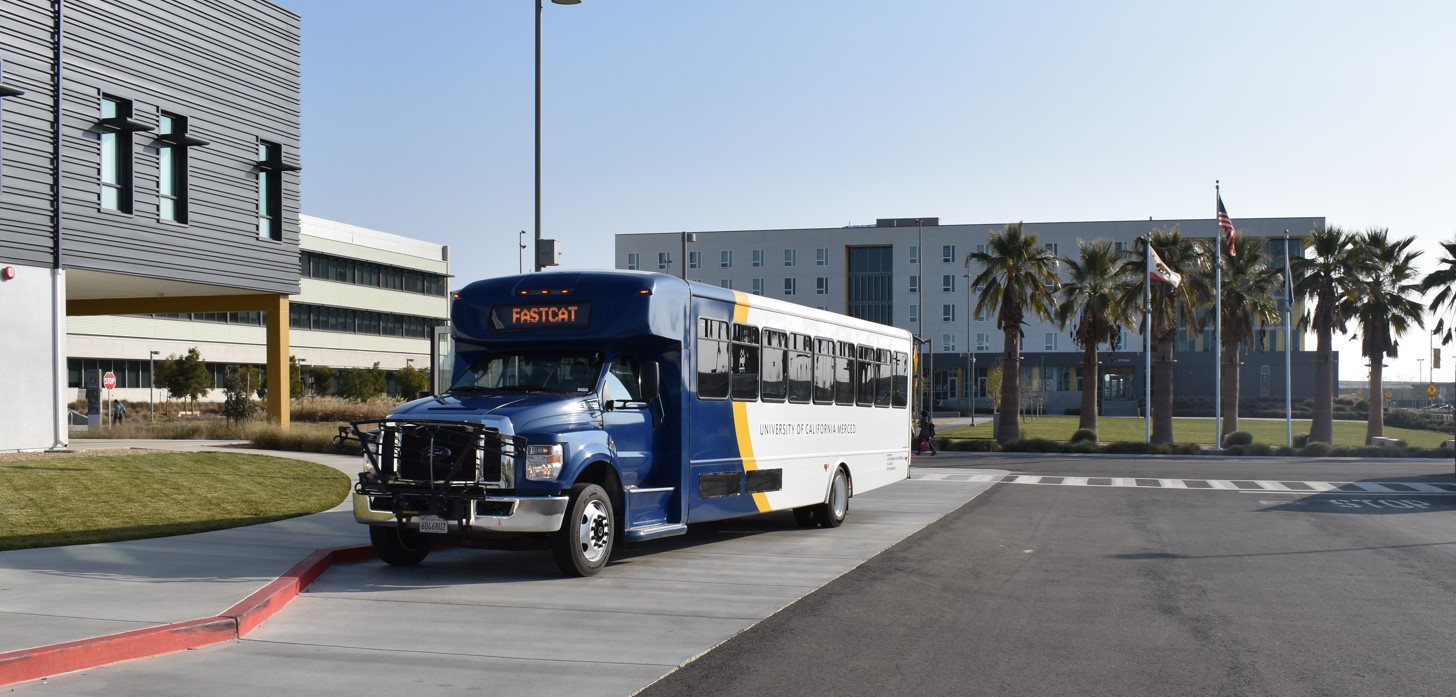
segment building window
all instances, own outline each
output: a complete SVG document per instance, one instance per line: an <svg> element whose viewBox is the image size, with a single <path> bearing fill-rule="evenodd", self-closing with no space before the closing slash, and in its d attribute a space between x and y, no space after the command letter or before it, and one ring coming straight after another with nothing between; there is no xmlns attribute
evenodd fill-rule
<svg viewBox="0 0 1456 697"><path fill-rule="evenodd" d="M919 275L913 275L909 277L909 293L914 294L918 293L919 289Z"/></svg>
<svg viewBox="0 0 1456 697"><path fill-rule="evenodd" d="M733 265L733 254L731 250L724 250L720 252L720 268L731 268Z"/></svg>
<svg viewBox="0 0 1456 697"><path fill-rule="evenodd" d="M788 296L796 295L797 291L797 279L792 277L784 279L784 294Z"/></svg>
<svg viewBox="0 0 1456 697"><path fill-rule="evenodd" d="M1057 351L1058 334L1053 332L1044 332L1045 344L1045 351Z"/></svg>
<svg viewBox="0 0 1456 697"><path fill-rule="evenodd" d="M954 245L943 245L942 252L942 261L947 263L954 262L956 254Z"/></svg>
<svg viewBox="0 0 1456 697"><path fill-rule="evenodd" d="M988 320L987 311L983 308L976 312L975 317L975 321L983 322Z"/></svg>
<svg viewBox="0 0 1456 697"><path fill-rule="evenodd" d="M658 252L657 267L660 270L666 270L671 268L671 262L670 253L666 252Z"/></svg>
<svg viewBox="0 0 1456 697"><path fill-rule="evenodd" d="M187 223L187 192L188 152L182 141L186 134L186 118L161 111L158 128L159 140L158 160L159 170L159 219L181 223Z"/></svg>
<svg viewBox="0 0 1456 697"><path fill-rule="evenodd" d="M751 253L751 267L764 267L764 252L760 249L754 249Z"/></svg>
<svg viewBox="0 0 1456 697"><path fill-rule="evenodd" d="M956 306L953 304L942 304L942 321L947 322L952 322L956 321Z"/></svg>
<svg viewBox="0 0 1456 697"><path fill-rule="evenodd" d="M689 267L693 269L697 269L701 268L701 252L697 251L689 252Z"/></svg>
<svg viewBox="0 0 1456 697"><path fill-rule="evenodd" d="M893 247L887 245L848 247L846 251L846 285L845 290L847 315L887 325L894 325L893 300L895 296L893 289Z"/></svg>
<svg viewBox="0 0 1456 697"><path fill-rule="evenodd" d="M260 239L282 240L282 171L274 166L261 166L258 173L258 234ZM257 153L260 164L281 163L282 159L281 145L263 140L259 140Z"/></svg>
<svg viewBox="0 0 1456 697"><path fill-rule="evenodd" d="M100 162L101 208L127 213L132 212L132 131L121 125L131 117L132 105L131 101L103 95L101 99L100 112L103 127L100 137Z"/></svg>
<svg viewBox="0 0 1456 697"><path fill-rule="evenodd" d="M909 305L908 320L912 325L919 325L919 315L918 311L919 309L917 305Z"/></svg>
<svg viewBox="0 0 1456 697"><path fill-rule="evenodd" d="M763 278L753 278L751 281L751 292L756 295L763 295Z"/></svg>
<svg viewBox="0 0 1456 697"><path fill-rule="evenodd" d="M638 270L640 267L640 257L639 253L628 253L626 267L629 270Z"/></svg>
<svg viewBox="0 0 1456 697"><path fill-rule="evenodd" d="M956 277L952 274L946 274L942 276L942 288L943 292L953 293L956 289Z"/></svg>
<svg viewBox="0 0 1456 697"><path fill-rule="evenodd" d="M909 255L909 263L913 265L915 264L919 264L919 247L915 245L911 245Z"/></svg>
<svg viewBox="0 0 1456 697"><path fill-rule="evenodd" d="M975 350L979 352L989 351L989 335L986 333L976 333L976 339Z"/></svg>
<svg viewBox="0 0 1456 697"><path fill-rule="evenodd" d="M1119 252L1123 252L1126 248L1126 243L1122 241L1115 241L1113 247L1114 245L1114 251Z"/></svg>
<svg viewBox="0 0 1456 697"><path fill-rule="evenodd" d="M784 266L789 267L796 266L796 249L784 249Z"/></svg>
<svg viewBox="0 0 1456 697"><path fill-rule="evenodd" d="M816 280L816 294L820 295L824 295L828 294L829 281L829 277L818 277Z"/></svg>
<svg viewBox="0 0 1456 697"><path fill-rule="evenodd" d="M944 352L953 352L957 350L956 348L955 337L953 333L943 333L942 336L941 348L940 350Z"/></svg>
<svg viewBox="0 0 1456 697"><path fill-rule="evenodd" d="M1053 257L1057 257L1059 253L1059 247L1058 243L1046 243L1045 245L1046 249L1050 251Z"/></svg>
<svg viewBox="0 0 1456 697"><path fill-rule="evenodd" d="M828 248L816 248L816 265L821 266L828 266Z"/></svg>
<svg viewBox="0 0 1456 697"><path fill-rule="evenodd" d="M720 282L720 287L726 289L733 289L733 283L731 279L721 279Z"/></svg>

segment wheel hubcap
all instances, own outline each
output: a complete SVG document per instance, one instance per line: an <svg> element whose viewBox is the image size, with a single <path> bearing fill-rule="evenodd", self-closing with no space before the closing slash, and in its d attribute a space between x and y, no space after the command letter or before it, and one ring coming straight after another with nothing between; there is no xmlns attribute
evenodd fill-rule
<svg viewBox="0 0 1456 697"><path fill-rule="evenodd" d="M599 501L590 501L583 513L578 534L583 557L588 561L594 563L600 560L606 553L611 534L611 521L604 505Z"/></svg>
<svg viewBox="0 0 1456 697"><path fill-rule="evenodd" d="M833 513L836 518L843 518L847 511L847 481L841 476L835 478L833 489L832 505Z"/></svg>

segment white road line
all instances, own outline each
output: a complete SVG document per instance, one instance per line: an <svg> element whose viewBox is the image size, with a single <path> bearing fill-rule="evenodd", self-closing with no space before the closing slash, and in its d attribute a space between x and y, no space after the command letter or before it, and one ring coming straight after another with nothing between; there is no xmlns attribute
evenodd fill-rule
<svg viewBox="0 0 1456 697"><path fill-rule="evenodd" d="M1379 484L1362 482L1353 482L1351 485L1369 492L1376 493L1400 493L1393 489L1388 488Z"/></svg>
<svg viewBox="0 0 1456 697"><path fill-rule="evenodd" d="M1447 490L1429 484L1417 483L1402 483L1423 492L1442 493L1452 493Z"/></svg>
<svg viewBox="0 0 1456 697"><path fill-rule="evenodd" d="M1208 484L1214 489L1231 490L1238 490L1239 488L1230 481L1224 480L1207 480Z"/></svg>
<svg viewBox="0 0 1456 697"><path fill-rule="evenodd" d="M1328 491L1337 489L1338 487L1328 482L1310 481L1305 481L1304 484L1311 487L1315 491Z"/></svg>
<svg viewBox="0 0 1456 697"><path fill-rule="evenodd" d="M1137 487L1135 480L1131 478L1111 478L1112 486L1119 487Z"/></svg>
<svg viewBox="0 0 1456 697"><path fill-rule="evenodd" d="M1163 488L1169 488L1184 489L1188 488L1185 482L1180 479L1159 479L1158 481Z"/></svg>
<svg viewBox="0 0 1456 697"><path fill-rule="evenodd" d="M1013 483L1032 484L1040 484L1043 477L1039 476L1021 475L1016 477Z"/></svg>
<svg viewBox="0 0 1456 697"><path fill-rule="evenodd" d="M1087 486L1087 477L1068 477L1063 479L1063 485L1076 486Z"/></svg>
<svg viewBox="0 0 1456 697"><path fill-rule="evenodd" d="M1280 482L1257 480L1255 483L1266 489L1277 491L1291 491L1291 489Z"/></svg>

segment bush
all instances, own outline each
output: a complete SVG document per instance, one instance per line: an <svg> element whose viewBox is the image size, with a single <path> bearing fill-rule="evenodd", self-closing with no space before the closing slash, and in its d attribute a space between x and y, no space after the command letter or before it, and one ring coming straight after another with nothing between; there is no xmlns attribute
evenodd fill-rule
<svg viewBox="0 0 1456 697"><path fill-rule="evenodd" d="M1315 442L1309 442L1298 450L1299 456L1312 457L1326 457L1330 455L1333 449L1331 445L1327 443L1317 441Z"/></svg>
<svg viewBox="0 0 1456 697"><path fill-rule="evenodd" d="M1303 448L1309 443L1309 434L1301 434L1294 436L1293 443L1294 448Z"/></svg>
<svg viewBox="0 0 1456 697"><path fill-rule="evenodd" d="M1224 447L1239 446L1246 446L1253 443L1253 437L1251 433L1243 431L1236 431L1227 434L1224 438Z"/></svg>
<svg viewBox="0 0 1456 697"><path fill-rule="evenodd" d="M1071 435L1070 442L1075 443L1089 442L1096 443L1098 439L1097 432L1092 429L1078 429Z"/></svg>
<svg viewBox="0 0 1456 697"><path fill-rule="evenodd" d="M1202 448L1200 445L1191 443L1186 443L1182 444L1176 444L1173 448L1173 453L1181 455L1198 455L1202 454Z"/></svg>
<svg viewBox="0 0 1456 697"><path fill-rule="evenodd" d="M1105 444L1102 449L1103 453L1120 454L1170 454L1174 449L1170 446L1159 444L1137 442L1121 441Z"/></svg>
<svg viewBox="0 0 1456 697"><path fill-rule="evenodd" d="M1058 453L1063 452L1064 446L1062 442L1046 439L1023 439L1003 445L1003 451L1010 452L1025 452Z"/></svg>
<svg viewBox="0 0 1456 697"><path fill-rule="evenodd" d="M972 452L998 452L1002 450L1000 446L994 439L946 439L944 450Z"/></svg>

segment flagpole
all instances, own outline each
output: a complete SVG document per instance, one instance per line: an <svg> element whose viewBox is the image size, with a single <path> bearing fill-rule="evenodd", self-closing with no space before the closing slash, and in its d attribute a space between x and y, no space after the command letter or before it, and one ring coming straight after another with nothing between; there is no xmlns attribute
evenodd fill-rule
<svg viewBox="0 0 1456 697"><path fill-rule="evenodd" d="M1216 298L1215 337L1215 429L1214 450L1222 450L1222 369L1221 322L1223 250L1223 227L1217 224L1217 232L1215 274ZM1218 223L1217 203L1220 199L1219 183L1216 179L1216 224Z"/></svg>
<svg viewBox="0 0 1456 697"><path fill-rule="evenodd" d="M1151 429L1151 400L1152 364L1151 358L1152 340L1151 283L1152 262L1151 231L1146 235L1145 252L1145 271L1144 278L1145 284L1144 307L1145 318L1144 326L1145 362L1145 391L1144 406L1145 428L1145 443L1150 443Z"/></svg>
<svg viewBox="0 0 1456 697"><path fill-rule="evenodd" d="M1291 318L1293 299L1293 285L1290 260L1290 249L1288 229L1285 229L1285 253L1284 257L1285 265L1285 296L1284 311L1285 333L1284 341L1285 345L1286 408L1286 447L1292 448L1293 441L1292 430L1292 380L1291 359L1292 343Z"/></svg>

